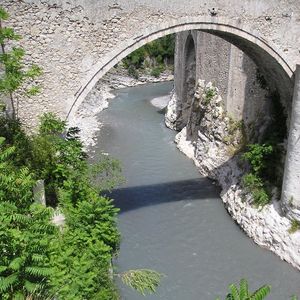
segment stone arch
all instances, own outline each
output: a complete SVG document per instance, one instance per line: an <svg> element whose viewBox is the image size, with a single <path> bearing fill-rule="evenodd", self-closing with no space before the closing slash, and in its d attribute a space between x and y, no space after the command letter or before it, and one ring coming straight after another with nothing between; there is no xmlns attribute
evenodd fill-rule
<svg viewBox="0 0 300 300"><path fill-rule="evenodd" d="M192 30L201 30L222 37L242 50L259 65L263 73L267 78L269 82L276 84L280 94L284 97L287 110L289 113L291 105L293 80L293 69L274 46L263 37L244 26L240 22L234 23L225 18L204 17L190 18L185 18L173 20L175 21L161 24L157 27L144 30L139 36L133 37L129 40L125 41L117 48L105 55L102 60L93 66L83 85L73 98L68 100L69 105L67 108L67 119L74 113L85 98L100 78L114 66L130 53L149 42L166 35L183 31Z"/></svg>

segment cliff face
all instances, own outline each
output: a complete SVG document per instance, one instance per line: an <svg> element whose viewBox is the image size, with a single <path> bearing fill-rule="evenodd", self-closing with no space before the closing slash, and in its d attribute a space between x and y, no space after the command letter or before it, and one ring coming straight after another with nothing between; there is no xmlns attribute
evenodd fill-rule
<svg viewBox="0 0 300 300"><path fill-rule="evenodd" d="M218 89L210 83L206 84L203 80L199 80L197 84L195 93L190 112L187 120L187 124L180 132L176 138L179 147L185 152L185 144L193 146L193 151L189 156L195 160L202 174L213 178L217 178L219 168L234 156L234 155L244 143L243 129L242 122L233 120L224 109L224 103ZM169 102L168 111L173 103Z"/></svg>
<svg viewBox="0 0 300 300"><path fill-rule="evenodd" d="M242 177L245 172L245 165L241 160L239 151L245 141L245 133L241 122L237 122L230 118L224 109L224 103L217 88L213 87L211 83L206 84L200 80L197 84L191 111L188 118L187 124L177 135L175 141L179 150L186 154L189 158L193 159L201 174L209 177L217 181L221 188L221 196L226 208L232 217L246 233L250 237L258 244L274 252L282 259L287 261L300 270L300 231L292 234L288 232L291 225L290 220L281 215L281 211L278 201L278 192L275 188L273 191L272 203L256 209L252 204L252 199L251 195L245 192L242 183ZM168 106L168 116L174 109L174 96Z"/></svg>

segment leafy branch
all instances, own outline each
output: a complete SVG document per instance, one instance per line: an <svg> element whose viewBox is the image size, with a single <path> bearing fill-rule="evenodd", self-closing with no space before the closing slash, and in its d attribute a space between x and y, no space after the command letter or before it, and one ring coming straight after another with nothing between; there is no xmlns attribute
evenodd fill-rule
<svg viewBox="0 0 300 300"><path fill-rule="evenodd" d="M137 269L133 270L129 270L123 273L119 274L114 274L119 277L120 277L123 283L139 292L140 293L144 296L148 293L154 293L156 292L156 288L159 286L161 279L163 275L153 270L145 269Z"/></svg>
<svg viewBox="0 0 300 300"><path fill-rule="evenodd" d="M0 44L1 48L0 57L0 65L4 71L0 79L0 92L9 97L12 111L12 118L15 119L18 117L18 100L13 96L23 85L33 81L42 74L41 68L33 63L29 68L25 67L24 59L25 53L24 49L20 47L11 47L7 52L6 48L7 44L13 41L19 41L22 37L15 33L13 28L8 27L4 27L3 22L9 19L9 14L0 6ZM40 90L39 86L33 85L27 88L24 88L25 95L30 96L36 95Z"/></svg>
<svg viewBox="0 0 300 300"><path fill-rule="evenodd" d="M241 278L240 285L238 288L235 284L230 284L229 287L229 293L226 297L225 300L260 300L265 299L268 294L270 293L271 289L270 285L265 285L256 290L255 292L251 293L249 290L248 284L247 280ZM220 300L219 298L215 300Z"/></svg>

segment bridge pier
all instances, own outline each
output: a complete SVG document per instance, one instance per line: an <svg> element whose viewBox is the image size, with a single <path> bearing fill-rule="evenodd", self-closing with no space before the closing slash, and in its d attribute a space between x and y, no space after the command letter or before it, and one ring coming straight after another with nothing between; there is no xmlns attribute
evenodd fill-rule
<svg viewBox="0 0 300 300"><path fill-rule="evenodd" d="M194 96L195 88L195 84L199 79L204 80L206 83L211 82L217 87L224 102L224 107L229 116L237 121L243 120L246 126L247 133L252 134L253 125L256 124L259 128L262 117L257 117L265 115L269 111L270 101L266 99L267 91L261 87L257 79L257 66L244 52L220 37L204 32L196 30L181 32L176 34L175 67L174 81L176 105L172 102L172 106L166 118L168 123L174 129L180 130L187 125L191 107L191 96ZM192 60L195 60L196 68L192 67ZM193 45L194 51L190 51L191 49L190 45Z"/></svg>
<svg viewBox="0 0 300 300"><path fill-rule="evenodd" d="M289 134L286 158L283 181L282 190L282 198L281 196L283 210L285 211L288 217L292 219L296 219L300 221L300 65L296 65L293 100L290 123Z"/></svg>

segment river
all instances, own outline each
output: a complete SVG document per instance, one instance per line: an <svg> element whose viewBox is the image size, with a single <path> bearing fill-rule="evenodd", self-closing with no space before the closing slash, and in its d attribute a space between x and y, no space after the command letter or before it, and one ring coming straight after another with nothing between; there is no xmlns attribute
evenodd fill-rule
<svg viewBox="0 0 300 300"><path fill-rule="evenodd" d="M132 290L120 284L122 299L129 300L152 299L175 300L213 300L217 297L225 298L228 285L233 282L238 283L241 278L248 278L250 289L254 290L263 284L270 284L273 290L267 299L278 300L288 300L292 294L300 294L300 273L289 265L270 252L261 248L245 235L230 217L218 195L219 190L211 181L200 176L196 168L190 160L177 150L173 141L176 133L164 127L164 113L150 103L151 99L168 94L172 87L172 83L159 83L120 90L116 92L116 98L110 102L109 108L98 115L103 124L96 147L97 151L107 152L122 161L124 175L126 179L126 184L112 193L116 204L121 210L119 217L119 226L122 236L120 253L115 265L119 272L135 268L150 268L165 274L157 293L144 297Z"/></svg>

